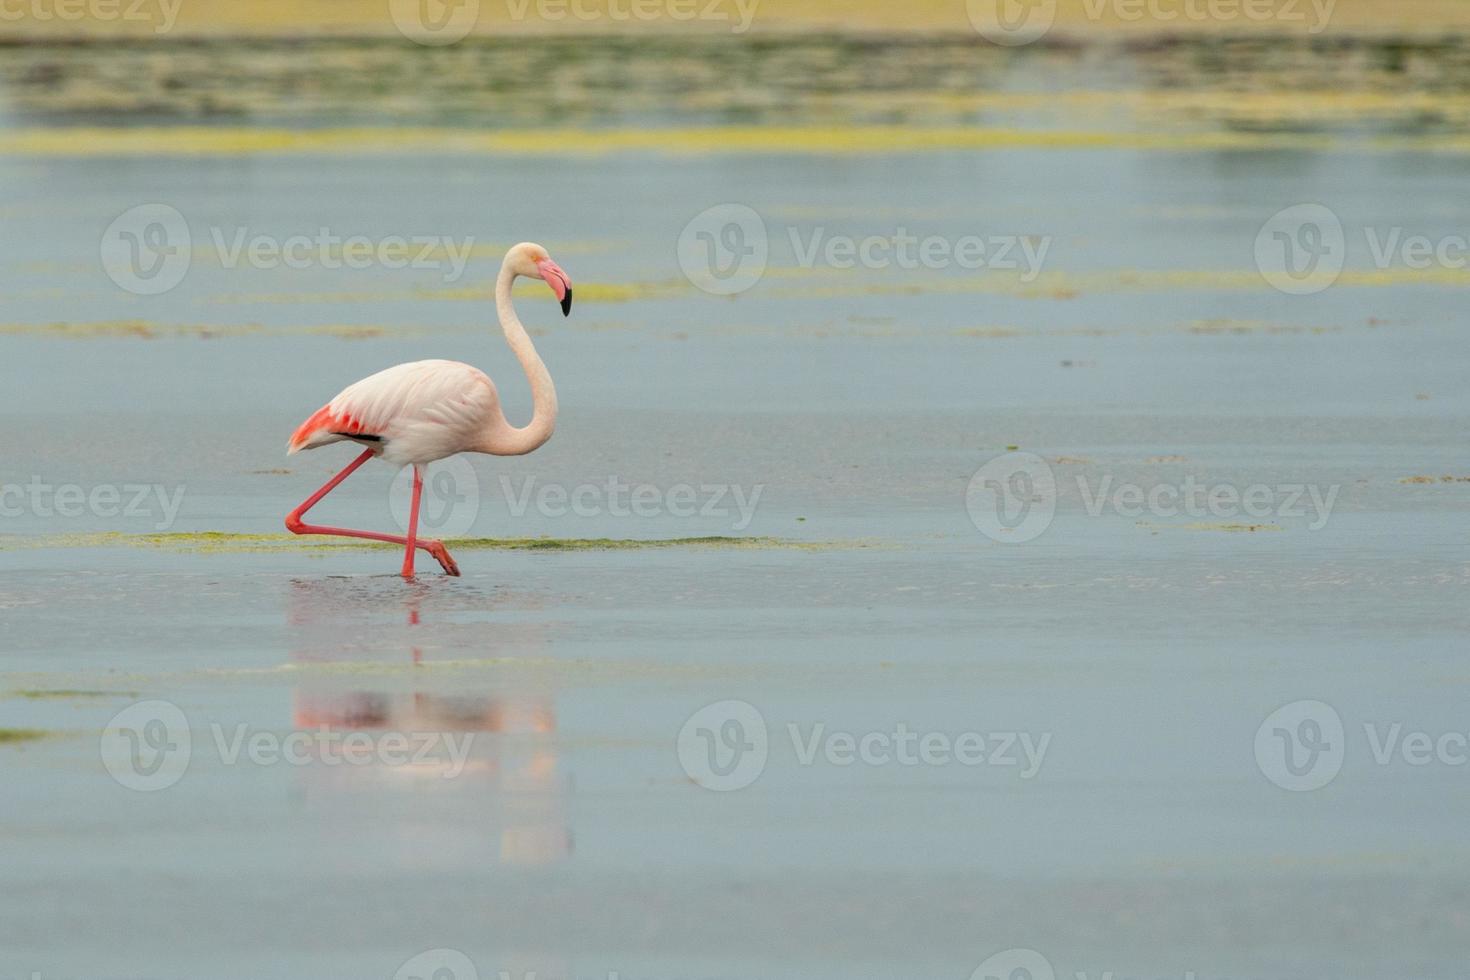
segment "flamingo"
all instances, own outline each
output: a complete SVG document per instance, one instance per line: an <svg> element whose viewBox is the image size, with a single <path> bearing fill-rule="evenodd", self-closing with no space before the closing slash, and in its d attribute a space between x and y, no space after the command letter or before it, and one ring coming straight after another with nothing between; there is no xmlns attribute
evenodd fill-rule
<svg viewBox="0 0 1470 980"><path fill-rule="evenodd" d="M468 364L443 360L428 360L399 364L350 385L304 422L288 442L288 455L344 441L366 446L362 454L286 517L286 528L294 534L345 536L406 546L401 575L412 579L417 549L426 550L451 577L461 573L441 540L418 540L417 533L425 465L467 451L507 457L525 455L543 446L553 434L559 405L552 379L513 307L511 293L518 277L542 279L551 287L565 315L570 316L572 292L571 280L540 245L522 242L508 251L496 282L496 307L506 341L529 378L534 416L524 428L513 427L503 415L495 385L485 373ZM412 498L407 536L308 524L302 519L312 508L375 455L396 467L413 466Z"/></svg>

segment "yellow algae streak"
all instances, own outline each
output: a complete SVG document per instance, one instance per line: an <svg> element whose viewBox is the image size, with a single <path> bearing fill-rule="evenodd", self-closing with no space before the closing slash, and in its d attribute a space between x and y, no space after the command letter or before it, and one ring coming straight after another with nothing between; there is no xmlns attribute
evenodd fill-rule
<svg viewBox="0 0 1470 980"><path fill-rule="evenodd" d="M1233 291L1261 291L1273 289L1256 270L1247 269L1200 269L1154 270L1128 268L1080 273L1063 271L1043 272L1030 282L994 271L966 276L916 276L877 282L853 271L825 268L771 267L759 292L770 298L813 300L862 296L984 294L1068 302L1086 294ZM349 341L483 332L490 328L481 323L425 325L345 324L292 324L288 325L169 323L142 320L0 323L0 336L33 336L75 340L104 339L228 339L324 336ZM490 302L490 287L475 285L441 288L424 287L389 293L316 293L222 294L210 298L210 302L235 305L341 303L380 299L455 302ZM1470 269L1392 267L1343 270L1335 286L1366 289L1413 286L1456 289L1470 287ZM672 281L578 284L578 299L585 303L614 304L674 299L695 293L688 282ZM1207 319L1190 321L1175 327L1197 334L1241 334L1263 332L1332 332L1342 326L1274 324L1262 321ZM854 327L812 326L805 333L873 336L910 335L900 324L880 324ZM1013 326L989 325L954 329L954 336L995 339L1021 335ZM804 328L722 324L720 331L786 335L803 332ZM556 329L588 330L625 329L628 325L582 320L556 325ZM1089 328L1063 331L1096 336L1115 332ZM540 295L542 288L529 286L529 295Z"/></svg>
<svg viewBox="0 0 1470 980"><path fill-rule="evenodd" d="M15 157L230 157L258 155L369 155L424 154L499 156L594 156L623 153L652 153L668 155L771 154L848 155L1032 149L1126 149L1168 152L1243 150L1342 150L1364 152L1419 151L1470 154L1470 137L1447 135L1405 135L1360 139L1331 134L1276 131L1138 131L959 126L820 125L802 126L739 126L623 129L539 128L492 130L411 127L299 129L193 125L138 128L22 128L0 131L0 155Z"/></svg>
<svg viewBox="0 0 1470 980"><path fill-rule="evenodd" d="M1280 532L1285 528L1274 524L1258 524L1201 522L1182 524L1139 522L1138 526L1155 531L1167 529L1172 530L1201 531L1235 533Z"/></svg>
<svg viewBox="0 0 1470 980"><path fill-rule="evenodd" d="M40 730L30 729L0 728L0 745L16 745L49 737L49 733Z"/></svg>
<svg viewBox="0 0 1470 980"><path fill-rule="evenodd" d="M1244 149L1331 149L1343 143L1336 137L1316 135L1226 132L1162 133L951 126L925 127L860 125L852 126L743 126L654 129L530 129L478 130L443 128L348 128L297 130L276 128L188 126L137 128L22 128L0 132L0 154L19 157L216 156L435 153L439 154L585 156L632 152L690 155L765 153L836 155L1028 148L1051 149L1121 148L1172 151ZM1466 151L1466 140L1405 138L1370 145L1387 149L1405 145Z"/></svg>
<svg viewBox="0 0 1470 980"><path fill-rule="evenodd" d="M45 689L21 689L11 693L10 697L28 700L68 700L95 699L117 697L137 697L137 692L119 691L107 691L72 689L49 690Z"/></svg>
<svg viewBox="0 0 1470 980"><path fill-rule="evenodd" d="M224 325L208 324L166 324L140 320L114 321L27 323L0 323L0 336L13 335L42 336L65 339L134 339L193 338L208 339L254 337L284 337L308 335L332 336L342 339L373 339L389 335L405 336L414 333L412 328L343 324L317 324L287 327L267 327L257 324Z"/></svg>
<svg viewBox="0 0 1470 980"><path fill-rule="evenodd" d="M151 339L159 334L158 327L145 321L130 320L126 321L25 323L0 323L0 335L40 335L73 339L94 338L132 338Z"/></svg>
<svg viewBox="0 0 1470 980"><path fill-rule="evenodd" d="M860 276L849 276L844 282L828 280L817 285L771 287L765 295L784 298L834 298L853 295L905 295L981 293L1067 300L1089 293L1126 293L1257 290L1272 288L1256 270L1163 270L1121 269L1082 273L1058 272L1042 273L1032 282L1023 282L1017 277L992 271L981 275L872 282ZM1470 269L1418 269L1398 267L1385 269L1345 270L1335 282L1336 286L1365 288L1416 285L1463 288L1470 285Z"/></svg>
<svg viewBox="0 0 1470 980"><path fill-rule="evenodd" d="M1063 271L1043 272L1030 282L994 271L966 276L916 276L877 282L846 269L771 267L766 273L767 283L757 288L764 297L786 299L833 299L859 296L985 294L1067 302L1087 294L1234 291L1262 291L1273 289L1257 271L1248 269L1151 270L1126 268L1079 273ZM348 341L477 333L491 328L481 323L427 325L343 324L291 324L287 325L167 323L144 320L0 323L0 336L33 336L72 340L107 339L229 339L325 336ZM211 297L210 302L240 305L340 303L379 299L455 302L490 302L491 289L477 285L438 289L424 287L391 293L310 293L230 294ZM1368 289L1412 286L1455 289L1470 287L1470 269L1392 267L1344 270L1334 284L1339 287ZM695 293L693 285L674 281L578 284L578 299L585 303L616 304L674 299ZM1175 328L1198 334L1219 334L1333 332L1342 326L1277 324L1261 321L1207 319L1184 322ZM827 324L805 328L722 324L718 330L763 334L834 333L879 337L911 334L902 324L877 324L837 327ZM989 325L953 329L953 336L995 339L1022 335L1012 326ZM626 329L628 324L581 320L557 325L556 329L589 330ZM1081 327L1067 332L1085 335L1104 335L1117 332ZM531 285L527 293L539 296L542 290Z"/></svg>
<svg viewBox="0 0 1470 980"><path fill-rule="evenodd" d="M394 302L401 301L445 301L494 302L494 286L492 282L441 286L418 286L396 290L370 290L319 292L223 293L209 297L208 302L225 305ZM583 305L590 303L623 303L638 300L680 296L692 291L693 286L682 280L655 281L618 283L578 282L575 287L577 301ZM517 287L517 296L543 298L548 295L544 286L528 283ZM436 328L434 332L456 332L464 330L485 330L487 325L481 324ZM580 323L574 320L567 325L575 329ZM403 333L404 329L392 328L388 332ZM331 331L336 328L316 328Z"/></svg>
<svg viewBox="0 0 1470 980"><path fill-rule="evenodd" d="M600 282L576 283L575 296L579 303L620 303L645 299L666 298L687 293L693 287L684 280L666 280L654 282L604 283ZM494 282L485 283L450 287L419 287L414 291L413 298L443 300L494 301ZM533 282L517 284L514 295L539 298L546 295L546 286Z"/></svg>
<svg viewBox="0 0 1470 980"><path fill-rule="evenodd" d="M1343 326L1289 324L1266 321L1240 320L1224 318L1190 321L1182 326L1187 332L1203 335L1294 334L1317 334L1336 333L1345 330Z"/></svg>
<svg viewBox="0 0 1470 980"><path fill-rule="evenodd" d="M287 534L247 534L220 532L128 534L119 531L68 535L38 536L0 536L0 550L125 547L150 548L199 553L252 553L288 550L325 551L358 550L400 550L400 546L329 537L304 537ZM821 550L842 547L866 547L862 542L836 543L807 542L767 537L708 536L672 539L574 539L540 538L499 539L483 538L446 540L445 545L454 550L599 551L683 548L719 548Z"/></svg>

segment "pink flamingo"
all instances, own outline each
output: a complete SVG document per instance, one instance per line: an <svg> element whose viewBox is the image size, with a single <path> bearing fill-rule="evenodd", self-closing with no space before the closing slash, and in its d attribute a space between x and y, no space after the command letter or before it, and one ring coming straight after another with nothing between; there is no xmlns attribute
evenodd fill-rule
<svg viewBox="0 0 1470 980"><path fill-rule="evenodd" d="M417 540L424 465L466 451L509 457L527 454L544 445L553 434L558 408L553 380L513 308L511 296L514 281L520 277L544 279L560 301L564 315L570 315L573 288L567 275L539 244L521 243L508 251L496 283L496 307L506 340L528 376L534 408L531 422L523 428L513 427L504 416L494 384L485 373L467 364L438 359L400 364L350 385L304 422L289 440L288 455L347 440L367 447L361 455L285 518L286 527L294 534L349 536L406 546L402 576L412 578L417 548L432 554L448 575L459 576L459 568L440 540ZM374 455L394 465L413 467L413 485L407 536L305 524L303 516Z"/></svg>

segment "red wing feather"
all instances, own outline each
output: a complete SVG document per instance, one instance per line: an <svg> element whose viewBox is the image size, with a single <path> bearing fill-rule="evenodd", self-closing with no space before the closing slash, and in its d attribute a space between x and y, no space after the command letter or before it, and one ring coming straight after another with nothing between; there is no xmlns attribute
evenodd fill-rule
<svg viewBox="0 0 1470 980"><path fill-rule="evenodd" d="M293 452L307 447L314 436L325 434L346 436L350 437L374 435L367 432L361 422L348 414L333 414L329 405L321 408L304 422L291 437L288 447Z"/></svg>

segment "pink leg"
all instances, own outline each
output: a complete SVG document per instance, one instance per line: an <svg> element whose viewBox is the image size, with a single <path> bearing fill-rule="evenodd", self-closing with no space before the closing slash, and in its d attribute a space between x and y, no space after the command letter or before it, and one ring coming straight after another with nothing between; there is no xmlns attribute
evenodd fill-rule
<svg viewBox="0 0 1470 980"><path fill-rule="evenodd" d="M285 522L288 530L297 535L326 535L352 537L408 546L411 539L375 532L306 524L301 518L375 454L372 450L367 450L287 516ZM460 573L458 567L441 542L436 540L413 541L414 549L422 548L435 558L447 574L457 577ZM416 479L416 492L420 483ZM415 492L415 504L419 497ZM416 520L412 529L416 532Z"/></svg>
<svg viewBox="0 0 1470 980"><path fill-rule="evenodd" d="M407 579L413 578L416 552L417 529L418 525L423 482L421 469L416 463L413 467L413 481L409 523L406 539L406 551L401 575Z"/></svg>

